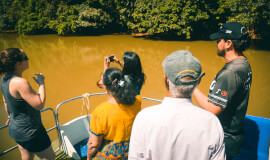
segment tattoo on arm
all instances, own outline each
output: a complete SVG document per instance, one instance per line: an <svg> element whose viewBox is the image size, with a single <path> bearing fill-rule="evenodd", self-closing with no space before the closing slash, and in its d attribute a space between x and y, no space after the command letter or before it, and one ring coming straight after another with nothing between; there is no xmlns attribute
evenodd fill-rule
<svg viewBox="0 0 270 160"><path fill-rule="evenodd" d="M89 142L88 147L87 157L90 158L94 157L98 150L98 146L93 146L91 142L90 144Z"/></svg>
<svg viewBox="0 0 270 160"><path fill-rule="evenodd" d="M89 149L89 150L96 149L97 149L97 146L91 146Z"/></svg>

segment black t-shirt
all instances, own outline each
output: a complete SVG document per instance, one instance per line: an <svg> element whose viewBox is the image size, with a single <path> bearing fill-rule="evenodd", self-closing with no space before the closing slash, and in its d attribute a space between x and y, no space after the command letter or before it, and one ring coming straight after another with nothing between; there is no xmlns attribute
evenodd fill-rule
<svg viewBox="0 0 270 160"><path fill-rule="evenodd" d="M225 65L219 72L216 76L211 85L210 90L208 96L208 101L224 109L218 116L219 119L223 127L225 138L226 152L232 155L240 153L240 151L244 136L244 120L248 105L249 95L252 79L252 72L249 64L246 58L242 57L241 58L235 59L225 64Z"/></svg>

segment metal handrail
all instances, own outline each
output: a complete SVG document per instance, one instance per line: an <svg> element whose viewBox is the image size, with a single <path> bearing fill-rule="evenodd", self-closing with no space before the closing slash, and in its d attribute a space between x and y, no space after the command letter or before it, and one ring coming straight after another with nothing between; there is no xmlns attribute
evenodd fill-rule
<svg viewBox="0 0 270 160"><path fill-rule="evenodd" d="M62 135L61 137L60 129L61 131L59 119L58 114L59 116L58 112L59 108L64 104L69 102L72 101L79 99L86 97L84 96L89 97L99 95L104 95L108 94L105 92L101 92L103 93L97 93L89 94L87 93L82 96L75 97L62 102L57 105L55 113L56 113L56 123L59 139L59 149L61 146L63 150L66 150L66 144L62 142L64 142Z"/></svg>
<svg viewBox="0 0 270 160"><path fill-rule="evenodd" d="M17 148L19 146L17 145L14 146L0 153L0 157L1 156ZM55 111L51 108L47 108L42 110L39 112L44 112L50 110L52 111L54 116L54 117L56 123L56 118ZM52 130L58 128L55 126L51 128L45 131L49 132L52 131ZM8 127L8 123L7 125L4 125L0 127L0 130L5 128ZM55 151L56 153L59 149L59 145L58 147Z"/></svg>
<svg viewBox="0 0 270 160"><path fill-rule="evenodd" d="M86 97L88 97L100 95L104 95L108 94L105 92L101 92L103 93L97 93L89 94L87 93L82 96L75 97L62 102L57 105L55 110L51 109L53 108L48 108L41 110L41 112L48 111L46 110L51 110L53 113L56 125L56 126L53 127L45 131L49 132L54 129L57 129L59 144L58 148L53 152L57 152L60 148L61 146L64 148L66 147L64 146L62 146L64 144L63 141L60 131L60 124L58 114L59 116L58 112L59 108L64 104L69 102L72 101ZM19 146L17 145L16 145L1 153L0 152L0 156L9 152L17 148ZM162 102L162 100L155 99L144 97L141 98L143 99L158 102ZM0 126L0 130L4 128L8 127L8 125L2 125L4 126Z"/></svg>
<svg viewBox="0 0 270 160"><path fill-rule="evenodd" d="M94 96L101 95L106 95L107 93L108 92L104 92L100 93L96 93L90 94L87 93L82 96L75 97L62 102L57 105L56 110L56 122L57 128L59 139L59 149L61 146L63 150L66 150L66 144L65 144L62 136L61 135L60 130L61 130L60 126L61 126L59 121L58 112L59 108L64 104L74 100L80 99L81 98ZM162 100L155 99L144 97L142 97L142 99L158 102L162 102Z"/></svg>
<svg viewBox="0 0 270 160"><path fill-rule="evenodd" d="M6 125L1 126L0 129L2 129L8 127L7 123Z"/></svg>
<svg viewBox="0 0 270 160"><path fill-rule="evenodd" d="M85 96L77 96L79 97L75 97L62 102L57 105L56 109L56 113L58 116L58 110L60 107L61 106L64 104L77 99L83 98ZM102 92L100 93L87 94L89 93L84 94L87 96L87 97L99 95L105 95L108 93L106 92Z"/></svg>
<svg viewBox="0 0 270 160"><path fill-rule="evenodd" d="M56 119L57 117L56 124L60 126L60 123L58 117L59 114L58 113L59 108L64 104L74 100L75 100L85 97L83 96L77 96L79 97L75 97L62 102L57 105L55 113L56 113ZM99 95L105 95L108 93L106 92L100 92L102 93L98 93L88 94L87 92L86 96L89 97ZM158 102L162 102L162 100L154 99L146 97L142 97L142 99L153 101Z"/></svg>
<svg viewBox="0 0 270 160"><path fill-rule="evenodd" d="M155 99L144 97L141 98L143 99L157 102L162 102L162 100Z"/></svg>

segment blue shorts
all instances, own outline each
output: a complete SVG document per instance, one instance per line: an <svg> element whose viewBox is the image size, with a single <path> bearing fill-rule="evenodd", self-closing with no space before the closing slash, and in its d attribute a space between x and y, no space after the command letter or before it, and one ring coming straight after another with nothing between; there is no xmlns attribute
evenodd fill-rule
<svg viewBox="0 0 270 160"><path fill-rule="evenodd" d="M42 132L42 133L35 137L27 141L16 141L18 144L22 146L22 147L30 152L40 152L46 149L51 145L51 141L46 131L46 130Z"/></svg>

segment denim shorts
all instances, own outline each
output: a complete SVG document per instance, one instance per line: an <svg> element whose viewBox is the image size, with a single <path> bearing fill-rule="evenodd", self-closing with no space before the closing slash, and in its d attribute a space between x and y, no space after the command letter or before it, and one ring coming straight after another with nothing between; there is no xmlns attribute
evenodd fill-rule
<svg viewBox="0 0 270 160"><path fill-rule="evenodd" d="M42 133L31 139L27 141L16 141L17 143L25 149L29 151L30 152L40 152L46 149L51 145L51 141L46 131L43 131Z"/></svg>

